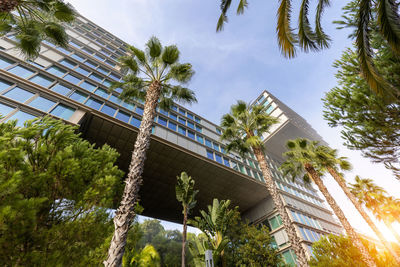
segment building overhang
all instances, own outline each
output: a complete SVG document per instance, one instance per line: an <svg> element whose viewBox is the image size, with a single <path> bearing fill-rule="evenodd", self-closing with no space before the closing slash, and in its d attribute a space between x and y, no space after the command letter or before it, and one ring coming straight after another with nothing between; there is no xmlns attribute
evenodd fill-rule
<svg viewBox="0 0 400 267"><path fill-rule="evenodd" d="M191 215L198 215L201 209L205 210L214 198L223 199L231 199L232 207L239 206L239 211L244 212L269 196L268 192L264 184L254 179L237 172L232 169L212 161L193 152L156 136L152 134L150 148L147 154L143 176L143 184L140 190L140 202L144 209L143 215L174 222L182 222L182 207L176 199L175 192L176 177L184 170L195 179L195 187L199 192L196 198L197 204ZM106 144L117 149L120 155L117 163L121 169L127 173L138 129L132 126L110 118L99 113L87 113L81 124L81 131L84 138L98 146Z"/></svg>

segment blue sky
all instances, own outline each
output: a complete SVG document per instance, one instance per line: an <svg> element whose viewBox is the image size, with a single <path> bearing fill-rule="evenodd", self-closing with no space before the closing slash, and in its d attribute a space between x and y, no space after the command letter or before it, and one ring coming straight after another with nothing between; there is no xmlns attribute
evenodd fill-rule
<svg viewBox="0 0 400 267"><path fill-rule="evenodd" d="M370 163L368 159L362 158L358 152L350 151L343 147L339 129L330 129L322 117L322 98L326 92L336 85L335 70L332 66L333 61L338 58L345 47L351 46L351 41L347 39L347 31L335 29L331 21L340 19L341 9L347 1L342 0L332 1L332 6L325 12L323 22L326 32L334 39L331 48L322 52L305 54L300 52L295 59L286 59L281 55L277 44L275 30L278 2L249 0L249 6L244 15L237 17L234 13L238 1L234 1L229 17L229 22L222 33L215 33L216 22L219 16L219 0L120 0L116 1L104 0L68 0L81 14L125 41L141 48L152 35L156 36L165 44L176 44L181 52L181 62L191 62L196 73L189 87L196 92L198 103L191 106L191 110L215 123L219 123L220 118L236 100L253 101L265 88L307 120L332 147L339 149L341 155L349 157L354 166L354 170L346 175L348 181L352 181L356 174L374 179L394 196L400 197L398 190L398 181L383 166ZM373 235L351 204L330 177L326 177L325 182L332 194L343 209L353 226L363 232ZM297 21L298 7L294 6L292 20L294 28ZM166 223L169 229L181 226ZM313 10L309 18L313 21ZM385 231L385 235L390 238L390 234ZM316 7L311 5L310 11Z"/></svg>

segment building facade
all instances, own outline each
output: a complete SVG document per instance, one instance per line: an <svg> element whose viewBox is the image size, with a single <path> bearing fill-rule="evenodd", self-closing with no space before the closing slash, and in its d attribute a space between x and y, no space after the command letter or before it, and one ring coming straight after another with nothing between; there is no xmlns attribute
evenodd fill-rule
<svg viewBox="0 0 400 267"><path fill-rule="evenodd" d="M131 153L143 112L143 103L132 101L123 101L118 98L119 89L110 94L107 89L113 81L119 81L121 76L117 59L126 53L126 43L80 15L77 20L66 30L71 40L68 49L58 47L48 42L42 43L40 56L33 61L26 61L15 48L15 37L10 35L0 39L0 123L16 119L20 127L27 120L46 115L61 119L78 127L82 137L97 145L108 144L117 149L121 155L118 164L124 171L128 169ZM223 144L220 140L221 129L217 125L179 105L174 105L170 111L159 109L154 124L151 144L143 176L145 181L141 191L141 203L145 208L144 215L177 222L181 222L181 211L175 197L174 188L177 175L182 171L186 171L196 179L196 184L200 190L196 212L212 202L212 198L231 199L233 204L238 206L244 218L256 223L264 223L270 228L279 249L288 263L295 261L280 219L264 185L264 180L257 162L252 154L243 158L234 153L225 153ZM333 218L331 213L324 205L316 190L298 181L293 182L279 172L278 167L283 160L281 155L287 139L302 136L317 140L322 140L314 130L298 115L265 90L255 102L264 105L269 113L279 118L280 122L264 139L267 151L267 155L275 180L304 245L311 255L310 245L324 234L341 232L341 227Z"/></svg>

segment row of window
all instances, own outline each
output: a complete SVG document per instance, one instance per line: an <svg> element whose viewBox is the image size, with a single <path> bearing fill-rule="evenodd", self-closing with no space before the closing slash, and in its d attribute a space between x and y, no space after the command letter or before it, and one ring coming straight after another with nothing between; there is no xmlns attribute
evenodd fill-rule
<svg viewBox="0 0 400 267"><path fill-rule="evenodd" d="M291 194L301 198L305 200L313 203L320 206L323 206L322 202L314 198L309 196L298 190L292 188L284 184L277 181L275 181L278 187L279 188Z"/></svg>
<svg viewBox="0 0 400 267"><path fill-rule="evenodd" d="M302 213L291 210L291 213L295 221L312 227L322 230L322 226L320 225L319 221L306 215L302 214Z"/></svg>
<svg viewBox="0 0 400 267"><path fill-rule="evenodd" d="M305 241L306 240L312 242L320 241L318 240L324 235L315 231L304 227L298 226L299 229Z"/></svg>
<svg viewBox="0 0 400 267"><path fill-rule="evenodd" d="M207 159L208 158L226 166L232 168L256 179L262 182L264 182L263 176L261 174L254 170L252 170L246 166L244 166L241 164L229 159L230 158L224 157L220 154L214 152L210 150L206 150L207 155Z"/></svg>

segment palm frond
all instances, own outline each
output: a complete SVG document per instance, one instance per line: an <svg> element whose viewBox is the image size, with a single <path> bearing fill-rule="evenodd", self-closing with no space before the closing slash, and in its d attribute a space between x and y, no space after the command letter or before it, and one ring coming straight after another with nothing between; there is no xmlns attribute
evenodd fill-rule
<svg viewBox="0 0 400 267"><path fill-rule="evenodd" d="M167 78L169 79L173 79L181 83L186 83L190 81L194 74L194 72L190 63L187 63L183 64L176 64L172 65L168 74L167 73Z"/></svg>
<svg viewBox="0 0 400 267"><path fill-rule="evenodd" d="M299 41L299 45L303 50L303 51L307 52L310 50L318 50L318 47L314 40L316 39L315 33L313 31L310 24L308 17L309 4L309 0L302 0L302 1L299 14L299 28L298 33Z"/></svg>
<svg viewBox="0 0 400 267"><path fill-rule="evenodd" d="M394 98L393 94L393 90L390 89L390 85L386 82L378 72L373 62L373 55L370 44L369 35L369 22L371 17L370 0L360 0L359 9L357 18L358 26L356 34L356 45L359 57L361 71L365 79L372 91L381 96L387 99Z"/></svg>
<svg viewBox="0 0 400 267"><path fill-rule="evenodd" d="M128 50L136 57L141 65L145 65L147 63L145 54L146 53L141 50L131 45L129 47L128 45Z"/></svg>
<svg viewBox="0 0 400 267"><path fill-rule="evenodd" d="M248 7L248 3L247 0L240 0L237 10L237 14L240 15L244 13L244 9Z"/></svg>
<svg viewBox="0 0 400 267"><path fill-rule="evenodd" d="M321 19L324 9L330 5L330 4L329 0L319 0L318 3L316 11L315 20L315 40L321 49L325 48L329 48L331 39L329 37L323 30L321 24Z"/></svg>
<svg viewBox="0 0 400 267"><path fill-rule="evenodd" d="M146 51L152 60L154 60L160 56L162 51L162 47L161 43L158 38L157 38L154 36L152 36L146 44Z"/></svg>
<svg viewBox="0 0 400 267"><path fill-rule="evenodd" d="M46 39L48 39L52 42L58 46L66 48L68 45L68 36L65 31L64 27L57 23L53 22L46 22L44 23L43 24L43 31L46 37Z"/></svg>
<svg viewBox="0 0 400 267"><path fill-rule="evenodd" d="M392 0L378 0L378 24L380 27L380 31L381 33L387 41L390 46L395 53L400 54L400 17L398 13L398 5Z"/></svg>
<svg viewBox="0 0 400 267"><path fill-rule="evenodd" d="M118 60L121 64L122 69L121 70L121 71L126 72L128 72L135 75L139 72L139 69L137 61L132 57L130 56L123 56L118 59Z"/></svg>
<svg viewBox="0 0 400 267"><path fill-rule="evenodd" d="M66 22L70 22L74 21L76 16L76 12L70 4L67 4L61 1L55 1L54 6L53 4L54 13L55 19L56 17L59 21Z"/></svg>
<svg viewBox="0 0 400 267"><path fill-rule="evenodd" d="M291 15L291 0L280 0L280 5L278 9L277 14L278 19L276 28L279 46L281 51L285 57L292 58L296 56L296 52L295 45L297 41L292 29L290 25Z"/></svg>
<svg viewBox="0 0 400 267"><path fill-rule="evenodd" d="M16 33L17 46L20 50L23 55L28 59L32 59L38 56L40 51L41 35L39 28L35 22L31 21L24 24L20 22L17 25L16 29L17 35Z"/></svg>
<svg viewBox="0 0 400 267"><path fill-rule="evenodd" d="M217 32L223 30L224 23L228 21L227 19L227 15L226 14L230 7L232 0L221 0L220 8L221 10L221 14L218 20L216 30Z"/></svg>
<svg viewBox="0 0 400 267"><path fill-rule="evenodd" d="M187 88L183 87L179 85L175 85L170 88L171 95L171 99L178 102L183 103L189 104L198 102L193 91Z"/></svg>
<svg viewBox="0 0 400 267"><path fill-rule="evenodd" d="M171 46L166 46L164 49L161 57L163 62L168 65L171 65L175 63L179 60L179 51L176 45L169 45Z"/></svg>

